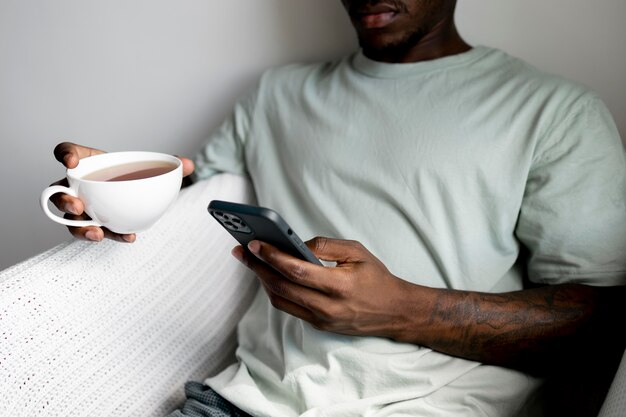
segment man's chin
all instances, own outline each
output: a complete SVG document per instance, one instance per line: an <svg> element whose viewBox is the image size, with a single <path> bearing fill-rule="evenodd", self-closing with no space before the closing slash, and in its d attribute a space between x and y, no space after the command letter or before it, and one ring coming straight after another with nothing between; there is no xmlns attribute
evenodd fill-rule
<svg viewBox="0 0 626 417"><path fill-rule="evenodd" d="M398 49L398 41L392 38L387 36L376 35L374 36L363 36L359 37L359 43L361 48L365 51L371 51L377 53L385 53L386 50L390 52Z"/></svg>
<svg viewBox="0 0 626 417"><path fill-rule="evenodd" d="M402 57L409 53L415 45L419 43L423 36L423 31L418 31L402 36L395 34L381 32L377 33L359 34L359 44L367 57L380 60L380 59L387 60L382 57L387 57L391 59Z"/></svg>
<svg viewBox="0 0 626 417"><path fill-rule="evenodd" d="M393 43L383 42L361 42L360 46L366 56L372 59L382 61L388 61L391 57L395 57L399 55L403 55L405 49L401 46Z"/></svg>

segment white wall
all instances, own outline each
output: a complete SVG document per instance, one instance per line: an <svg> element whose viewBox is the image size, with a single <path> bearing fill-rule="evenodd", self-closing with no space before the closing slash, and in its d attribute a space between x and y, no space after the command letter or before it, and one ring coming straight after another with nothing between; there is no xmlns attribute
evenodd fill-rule
<svg viewBox="0 0 626 417"><path fill-rule="evenodd" d="M561 75L585 84L599 94L608 106L617 122L623 141L626 141L626 0L617 0L458 0L459 6L457 12L459 29L470 41L500 48L527 61L543 70Z"/></svg>
<svg viewBox="0 0 626 417"><path fill-rule="evenodd" d="M313 59L341 53L353 47L352 31L337 0L0 0L0 133L2 162L0 166L0 270L70 238L65 228L48 220L38 207L38 195L45 186L64 175L64 169L53 159L52 150L60 140L70 140L108 150L145 149L191 156L206 136L228 112L237 96L248 87L262 68L296 59Z"/></svg>
<svg viewBox="0 0 626 417"><path fill-rule="evenodd" d="M70 238L64 228L46 220L37 203L39 192L52 181L63 176L63 168L52 158L52 148L60 140L71 140L107 150L142 149L192 155L209 131L226 115L233 102L263 68L294 60L309 60L338 55L353 48L356 41L338 0L104 0L0 0L0 133L2 161L0 165L0 270ZM458 24L469 42L500 47L546 70L559 73L587 84L603 97L611 109L624 136L626 132L626 48L622 45L626 37L626 3L622 0L556 0L546 1L459 0Z"/></svg>

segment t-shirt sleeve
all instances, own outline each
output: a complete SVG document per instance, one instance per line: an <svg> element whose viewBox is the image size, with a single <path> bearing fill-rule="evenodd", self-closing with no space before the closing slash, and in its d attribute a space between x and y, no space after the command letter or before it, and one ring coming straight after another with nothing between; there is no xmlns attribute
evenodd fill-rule
<svg viewBox="0 0 626 417"><path fill-rule="evenodd" d="M542 137L537 147L527 182L516 232L518 238L529 251L528 276L532 282L548 284L575 283L603 286L626 284L626 164L624 148L613 120L607 108L598 98L586 96L579 105L560 122L554 123Z"/></svg>
<svg viewBox="0 0 626 417"><path fill-rule="evenodd" d="M203 180L219 172L226 172L241 175L247 175L244 150L250 131L257 95L256 87L237 102L231 114L208 138L194 160L195 164L195 170L191 177L193 181Z"/></svg>

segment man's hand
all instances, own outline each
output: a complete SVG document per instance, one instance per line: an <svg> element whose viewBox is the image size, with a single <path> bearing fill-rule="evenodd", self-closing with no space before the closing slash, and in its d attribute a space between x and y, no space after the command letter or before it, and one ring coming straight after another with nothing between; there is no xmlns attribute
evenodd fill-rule
<svg viewBox="0 0 626 417"><path fill-rule="evenodd" d="M249 244L247 253L240 245L233 249L233 255L256 273L267 293L274 307L309 322L317 329L351 335L368 335L395 338L400 327L407 323L400 302L405 297L407 288L410 284L392 275L382 263L358 242L323 238L318 237L307 242L307 246L320 259L337 263L336 267L322 267L293 257L264 242L254 241Z"/></svg>
<svg viewBox="0 0 626 417"><path fill-rule="evenodd" d="M334 268L315 265L288 255L265 243L256 241L250 243L247 252L240 246L233 249L233 255L257 274L274 307L304 320L321 330L352 335L388 337L397 341L417 344L454 356L543 374L557 367L571 365L572 359L601 347L604 356L621 356L625 344L623 332L614 330L624 325L624 303L625 287L600 288L575 284L554 285L498 294L430 288L404 281L390 273L382 263L358 242L319 238L306 242L312 252L322 260L338 262Z"/></svg>
<svg viewBox="0 0 626 417"><path fill-rule="evenodd" d="M54 157L68 169L75 168L79 163L80 159L104 153L104 151L67 142L64 142L57 145L54 150ZM136 238L135 234L127 234L123 235L115 233L105 228L101 228L96 226L89 226L87 227L68 227L68 229L75 238L94 241L100 241L107 238L122 242L134 242ZM50 199L59 210L66 213L65 217L77 220L82 220L90 218L84 212L84 204L80 199L64 194L55 194ZM184 158L180 158L183 163L183 177L192 173L194 169L194 165L191 160ZM68 186L67 179L62 179L50 185L59 185Z"/></svg>

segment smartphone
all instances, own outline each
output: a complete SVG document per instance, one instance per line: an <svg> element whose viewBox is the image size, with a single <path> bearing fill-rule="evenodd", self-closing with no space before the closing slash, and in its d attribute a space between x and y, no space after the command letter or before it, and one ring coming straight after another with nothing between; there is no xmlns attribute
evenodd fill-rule
<svg viewBox="0 0 626 417"><path fill-rule="evenodd" d="M240 243L246 248L248 243L253 240L259 240L271 244L282 251L298 258L318 265L322 264L278 213L271 209L257 206L218 200L212 200L208 207L209 213Z"/></svg>

